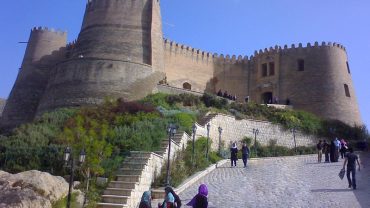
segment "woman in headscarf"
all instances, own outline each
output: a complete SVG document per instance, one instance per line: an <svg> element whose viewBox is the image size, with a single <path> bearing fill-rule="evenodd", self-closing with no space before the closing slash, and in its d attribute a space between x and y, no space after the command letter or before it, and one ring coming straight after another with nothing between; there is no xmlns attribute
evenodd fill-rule
<svg viewBox="0 0 370 208"><path fill-rule="evenodd" d="M201 184L199 187L198 192L199 193L195 196L193 198L187 205L192 207L195 208L208 208L208 189L206 185L205 184Z"/></svg>
<svg viewBox="0 0 370 208"><path fill-rule="evenodd" d="M158 207L159 208L174 208L175 199L172 193L168 192L169 193L165 192L165 198L163 203L161 205L159 202Z"/></svg>
<svg viewBox="0 0 370 208"><path fill-rule="evenodd" d="M151 205L151 192L149 191L145 191L142 196L141 201L139 207L140 208L152 208Z"/></svg>
<svg viewBox="0 0 370 208"><path fill-rule="evenodd" d="M174 204L176 205L173 207L177 208L181 208L181 204L182 205L180 197L176 194L172 188L173 187L167 186L165 189L166 194L170 193L174 196L175 202Z"/></svg>

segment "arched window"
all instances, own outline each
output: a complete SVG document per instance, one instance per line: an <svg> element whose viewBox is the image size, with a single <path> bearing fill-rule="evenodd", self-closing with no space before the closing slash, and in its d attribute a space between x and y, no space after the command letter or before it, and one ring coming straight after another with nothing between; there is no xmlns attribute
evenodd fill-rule
<svg viewBox="0 0 370 208"><path fill-rule="evenodd" d="M191 84L190 84L187 82L186 81L183 85L183 89L190 90L191 90Z"/></svg>

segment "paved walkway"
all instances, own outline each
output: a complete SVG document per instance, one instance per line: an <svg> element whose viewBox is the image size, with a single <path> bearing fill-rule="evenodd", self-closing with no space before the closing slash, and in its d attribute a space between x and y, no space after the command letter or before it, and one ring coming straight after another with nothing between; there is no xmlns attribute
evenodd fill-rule
<svg viewBox="0 0 370 208"><path fill-rule="evenodd" d="M338 163L318 163L315 155L306 156L259 159L250 161L248 168L242 168L242 161L238 160L239 167L230 168L228 163L209 174L180 194L181 198L185 205L197 191L200 182L208 185L209 191L209 207L225 208L250 207L259 207L263 208L276 207L333 207L337 208L342 207L350 208L363 207L370 207L370 165L370 154L365 155L361 155L362 162L365 167L359 173L357 170L357 190L347 189L348 185L346 177L342 180L337 176L343 164L343 160L341 158Z"/></svg>

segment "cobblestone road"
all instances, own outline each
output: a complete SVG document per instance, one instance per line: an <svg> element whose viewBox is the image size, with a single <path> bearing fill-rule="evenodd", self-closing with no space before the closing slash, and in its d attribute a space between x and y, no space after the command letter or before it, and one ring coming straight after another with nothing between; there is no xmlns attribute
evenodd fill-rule
<svg viewBox="0 0 370 208"><path fill-rule="evenodd" d="M343 160L341 158L338 163L317 163L316 156L303 156L250 160L248 168L242 168L242 161L238 160L239 167L230 168L229 163L217 169L194 184L189 188L180 194L181 200L186 204L197 191L199 184L204 183L208 185L209 191L209 207L225 208L254 207L268 208L277 207L349 207L353 208L360 207L370 208L370 167L365 167L369 164L370 158L370 154L365 155L361 155L361 162L365 166L359 173L357 170L357 190L347 189L348 185L346 177L342 180L337 176L343 164Z"/></svg>

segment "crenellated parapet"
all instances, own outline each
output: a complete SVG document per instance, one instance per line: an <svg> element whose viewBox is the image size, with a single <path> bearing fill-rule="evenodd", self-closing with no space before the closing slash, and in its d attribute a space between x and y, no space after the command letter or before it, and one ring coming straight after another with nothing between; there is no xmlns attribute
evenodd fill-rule
<svg viewBox="0 0 370 208"><path fill-rule="evenodd" d="M285 45L283 47L279 46L276 45L276 46L258 50L255 51L254 54L255 57L265 55L269 55L279 53L285 53L294 52L298 50L309 50L316 49L325 48L329 47L336 48L343 50L345 52L346 52L346 48L342 45L334 42L322 42L321 44L318 42L313 43L315 44L307 43L304 47L302 43L297 44L299 45L293 44L289 45L291 46Z"/></svg>
<svg viewBox="0 0 370 208"><path fill-rule="evenodd" d="M239 63L247 63L249 59L248 56L236 55L227 55L214 53L205 51L198 49L182 44L166 39L164 39L164 46L165 50L169 51L172 53L182 53L189 56L196 57L201 60L215 62L228 63L232 64Z"/></svg>
<svg viewBox="0 0 370 208"><path fill-rule="evenodd" d="M62 31L57 29L45 27L35 27L33 28L32 28L31 32L34 33L39 33L37 32L43 33L41 32L53 33L57 35L66 36L67 34L67 32L66 31Z"/></svg>

